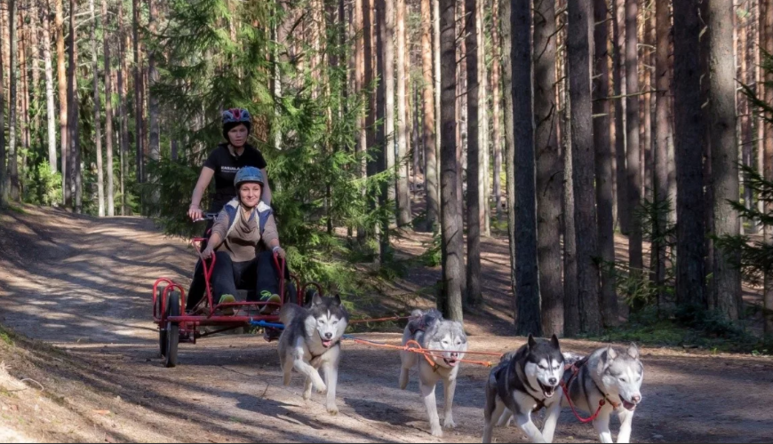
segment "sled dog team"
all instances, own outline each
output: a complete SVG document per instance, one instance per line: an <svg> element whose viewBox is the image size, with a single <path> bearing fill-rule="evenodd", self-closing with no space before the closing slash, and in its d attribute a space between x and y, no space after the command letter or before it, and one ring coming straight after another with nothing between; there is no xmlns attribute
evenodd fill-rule
<svg viewBox="0 0 773 444"><path fill-rule="evenodd" d="M482 441L491 443L493 426L509 424L512 420L528 437L530 442L552 442L560 410L569 405L564 393L565 386L574 408L594 417L592 423L602 442L613 442L609 424L612 413L617 414L621 423L617 443L630 442L633 415L642 398L640 390L644 372L637 347L633 344L625 350L603 347L584 357L562 352L557 337L546 340L529 337L527 343L514 352L506 354L491 372L486 385L485 422ZM306 308L287 303L280 312L280 319L286 327L281 336L278 347L285 385L290 385L292 369L305 376L304 399L309 400L313 389L326 395L326 408L330 414L337 414L336 389L341 350L340 342L348 324L349 317L338 296L325 298L316 294ZM445 399L443 427L454 429L453 402L460 365L467 350L467 337L460 323L444 319L437 310L421 311L415 309L403 334L402 345L415 341L424 349L436 351L426 356L401 350L400 388L405 390L409 381L409 373L412 368L418 369L420 391L428 414L432 436L443 435L435 395L437 382L443 381ZM545 413L541 431L534 422L533 415L544 409ZM319 369L323 369L324 379L320 376Z"/></svg>

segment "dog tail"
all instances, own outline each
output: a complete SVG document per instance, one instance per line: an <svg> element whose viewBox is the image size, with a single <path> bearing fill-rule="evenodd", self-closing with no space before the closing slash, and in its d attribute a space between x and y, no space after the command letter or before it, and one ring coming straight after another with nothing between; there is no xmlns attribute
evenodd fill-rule
<svg viewBox="0 0 773 444"><path fill-rule="evenodd" d="M303 311L303 308L294 303L287 303L282 306L279 315L280 322L286 326L289 326L290 324L297 315Z"/></svg>

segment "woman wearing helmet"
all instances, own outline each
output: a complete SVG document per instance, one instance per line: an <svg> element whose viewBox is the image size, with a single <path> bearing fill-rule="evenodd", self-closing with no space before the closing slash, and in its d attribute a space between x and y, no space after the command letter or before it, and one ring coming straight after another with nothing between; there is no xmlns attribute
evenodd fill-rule
<svg viewBox="0 0 773 444"><path fill-rule="evenodd" d="M214 177L216 190L211 199L209 211L214 213L220 211L230 200L236 196L236 190L233 184L236 173L242 168L248 166L260 169L263 177L263 191L262 200L270 206L271 200L271 191L268 183L265 169L267 165L262 153L247 142L252 125L250 113L245 109L233 108L223 111L222 116L222 122L223 136L227 142L220 144L209 156L204 165L193 193L191 204L187 215L194 220L200 219L204 216L201 207L201 201L205 191Z"/></svg>
<svg viewBox="0 0 773 444"><path fill-rule="evenodd" d="M239 284L253 279L257 272L258 262L256 248L261 241L278 256L285 259L285 252L280 246L277 229L271 207L261 200L263 192L264 178L260 170L254 167L245 167L238 171L234 180L234 185L238 196L225 205L214 224L208 244L202 255L206 260L214 254L217 256L212 277L212 281L214 301L225 302L233 302ZM280 302L279 296L268 297L263 300L270 302ZM252 282L244 285L258 285Z"/></svg>

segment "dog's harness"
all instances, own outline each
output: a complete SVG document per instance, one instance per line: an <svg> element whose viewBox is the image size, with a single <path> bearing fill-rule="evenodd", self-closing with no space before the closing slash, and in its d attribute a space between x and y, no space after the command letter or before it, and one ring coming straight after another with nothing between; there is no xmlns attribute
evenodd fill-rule
<svg viewBox="0 0 773 444"><path fill-rule="evenodd" d="M569 388L574 379L578 374L581 367L585 365L588 361L589 355L581 359L581 360L566 366L565 371L569 370L572 372L569 379L566 383L561 382L561 386L564 392L566 398L576 418L582 423L587 423L595 420L598 416L601 410L606 403L609 403L615 411L620 405L619 403L615 403L609 399L609 396L601 389L593 378L591 378L596 388L603 397L599 402L599 405L595 413L588 418L582 418L577 412L569 394Z"/></svg>
<svg viewBox="0 0 773 444"><path fill-rule="evenodd" d="M425 316L421 316L419 322L408 322L408 328L410 333L413 338L417 332L422 332L426 333L427 324L425 320ZM434 373L438 373L437 372L441 366L432 359L425 352L424 357L427 362L432 368ZM412 342L420 349L422 348L418 341L409 341L406 345L408 345Z"/></svg>
<svg viewBox="0 0 773 444"><path fill-rule="evenodd" d="M532 409L532 413L535 413L546 407L545 400L546 402L546 398L539 399L530 392L533 391L537 392L531 385L528 380L528 379L523 376L520 366L516 366L516 375L525 386L527 389L525 392L536 402L536 406Z"/></svg>

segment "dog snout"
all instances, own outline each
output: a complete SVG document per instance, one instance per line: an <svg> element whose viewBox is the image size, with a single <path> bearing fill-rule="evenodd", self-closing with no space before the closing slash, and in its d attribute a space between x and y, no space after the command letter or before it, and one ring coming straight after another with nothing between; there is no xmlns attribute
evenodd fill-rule
<svg viewBox="0 0 773 444"><path fill-rule="evenodd" d="M556 385L558 381L557 378L553 377L551 378L549 378L549 383L552 385Z"/></svg>
<svg viewBox="0 0 773 444"><path fill-rule="evenodd" d="M632 398L633 403L637 404L640 403L642 398L641 395L637 394L638 395L634 395Z"/></svg>
<svg viewBox="0 0 773 444"><path fill-rule="evenodd" d="M333 335L332 333L328 332L329 333L325 333L325 338L327 339L331 339Z"/></svg>

